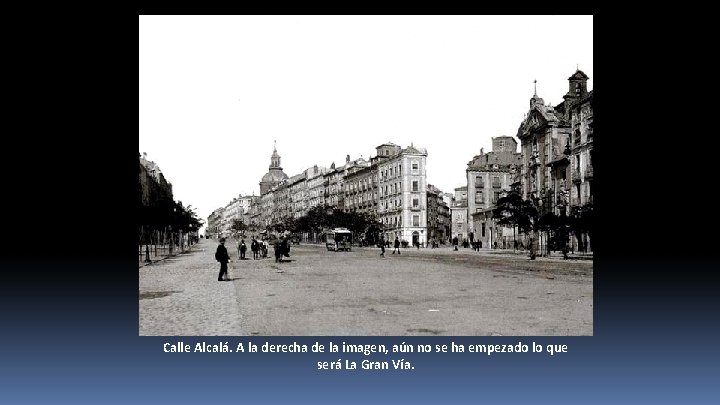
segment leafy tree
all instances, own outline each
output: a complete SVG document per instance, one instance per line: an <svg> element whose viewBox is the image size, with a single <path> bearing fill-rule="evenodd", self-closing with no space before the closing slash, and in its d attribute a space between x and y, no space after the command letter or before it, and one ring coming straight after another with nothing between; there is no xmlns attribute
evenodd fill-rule
<svg viewBox="0 0 720 405"><path fill-rule="evenodd" d="M497 223L500 225L513 227L514 247L517 243L517 237L515 227L521 232L526 234L536 230L538 211L534 203L530 200L523 200L520 194L517 190L512 190L506 196L499 198L493 211L493 217L498 218Z"/></svg>
<svg viewBox="0 0 720 405"><path fill-rule="evenodd" d="M236 232L240 232L244 231L248 229L247 225L240 219L239 218L235 218L232 222L231 229Z"/></svg>

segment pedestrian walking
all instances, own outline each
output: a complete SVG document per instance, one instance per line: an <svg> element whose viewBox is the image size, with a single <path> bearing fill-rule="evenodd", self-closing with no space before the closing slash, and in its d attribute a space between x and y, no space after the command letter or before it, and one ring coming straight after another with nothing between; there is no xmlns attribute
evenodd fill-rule
<svg viewBox="0 0 720 405"><path fill-rule="evenodd" d="M247 247L244 241L244 239L241 240L240 249L240 260L245 260L246 258L246 253Z"/></svg>
<svg viewBox="0 0 720 405"><path fill-rule="evenodd" d="M400 253L400 242L397 236L396 237L394 243L394 249L392 253L395 254L396 250L399 255Z"/></svg>
<svg viewBox="0 0 720 405"><path fill-rule="evenodd" d="M384 257L385 251L385 242L384 237L381 236L380 239L379 245L381 249L381 253L380 256Z"/></svg>
<svg viewBox="0 0 720 405"><path fill-rule="evenodd" d="M251 250L253 254L253 260L254 260L258 259L258 255L259 247L258 241L254 238L253 237L251 244Z"/></svg>
<svg viewBox="0 0 720 405"><path fill-rule="evenodd" d="M215 258L220 264L220 271L218 277L218 281L228 281L228 269L227 265L230 260L226 247L224 246L225 242L225 237L220 238L216 253L215 254Z"/></svg>
<svg viewBox="0 0 720 405"><path fill-rule="evenodd" d="M454 251L458 251L458 240L457 236L456 236L452 238L452 243L454 246Z"/></svg>

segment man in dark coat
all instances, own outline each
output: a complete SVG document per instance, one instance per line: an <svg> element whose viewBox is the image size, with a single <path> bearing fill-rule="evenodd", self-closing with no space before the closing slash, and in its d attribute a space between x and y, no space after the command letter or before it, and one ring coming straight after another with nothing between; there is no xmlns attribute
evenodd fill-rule
<svg viewBox="0 0 720 405"><path fill-rule="evenodd" d="M400 254L400 242L398 238L399 237L396 237L394 243L394 249L392 253L395 254L396 249L397 251L397 253Z"/></svg>
<svg viewBox="0 0 720 405"><path fill-rule="evenodd" d="M246 253L247 247L244 241L244 239L242 239L240 245L240 260L244 260L247 258L245 257Z"/></svg>
<svg viewBox="0 0 720 405"><path fill-rule="evenodd" d="M251 244L251 249L253 253L253 260L258 259L258 252L260 248L259 245L258 241L254 238L253 237Z"/></svg>
<svg viewBox="0 0 720 405"><path fill-rule="evenodd" d="M286 253L287 249L287 241L284 236L275 240L273 244L274 250L275 262L283 262L282 256L284 255L289 257L289 253Z"/></svg>
<svg viewBox="0 0 720 405"><path fill-rule="evenodd" d="M225 238L220 238L218 247L215 256L216 260L220 263L220 271L218 277L218 281L228 281L228 271L227 263L229 262L230 258L227 251L226 247L224 246Z"/></svg>

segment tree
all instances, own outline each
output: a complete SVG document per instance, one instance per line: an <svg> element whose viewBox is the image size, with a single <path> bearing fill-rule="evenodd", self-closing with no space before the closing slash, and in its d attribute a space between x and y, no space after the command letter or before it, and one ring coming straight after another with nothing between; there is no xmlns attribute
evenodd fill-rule
<svg viewBox="0 0 720 405"><path fill-rule="evenodd" d="M551 212L547 212L541 216L538 220L537 227L538 230L546 233L546 239L548 242L546 248L547 255L551 250L551 245L550 241L553 240L553 236L558 235L559 221L559 217L555 214Z"/></svg>
<svg viewBox="0 0 720 405"><path fill-rule="evenodd" d="M232 222L231 229L236 232L241 232L247 230L247 226L241 219L235 218Z"/></svg>
<svg viewBox="0 0 720 405"><path fill-rule="evenodd" d="M523 200L520 194L517 190L512 190L504 196L499 198L498 199L493 210L493 218L497 218L497 225L512 226L513 230L513 249L517 248L517 235L515 229L524 221L521 217Z"/></svg>

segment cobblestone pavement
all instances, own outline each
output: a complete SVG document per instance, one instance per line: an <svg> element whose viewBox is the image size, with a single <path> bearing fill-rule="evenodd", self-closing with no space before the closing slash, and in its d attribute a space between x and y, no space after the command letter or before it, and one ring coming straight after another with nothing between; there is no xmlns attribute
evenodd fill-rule
<svg viewBox="0 0 720 405"><path fill-rule="evenodd" d="M513 335L522 336L593 335L593 261L538 257L534 262L521 255L503 254L490 250L473 251L466 248L454 253L451 248L429 249L403 249L400 256L387 249L385 257L379 257L379 248L355 248L350 252L330 252L317 245L293 245L287 262L275 263L273 258L258 260L239 260L235 257L229 266L230 282L217 282L219 265L213 258L217 242L202 239L190 252L139 269L140 335L261 336L403 336L434 335L459 336ZM229 252L237 254L232 243L227 243Z"/></svg>

